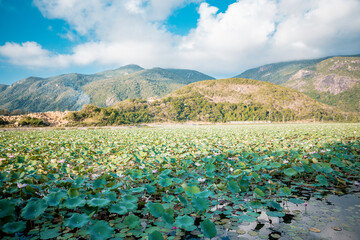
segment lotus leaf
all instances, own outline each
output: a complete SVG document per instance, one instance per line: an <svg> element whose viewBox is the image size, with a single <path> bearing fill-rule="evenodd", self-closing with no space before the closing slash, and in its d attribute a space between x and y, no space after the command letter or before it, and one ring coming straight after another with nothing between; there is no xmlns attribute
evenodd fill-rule
<svg viewBox="0 0 360 240"><path fill-rule="evenodd" d="M130 195L126 195L122 197L121 200L122 202L133 203L137 203L138 199L137 197Z"/></svg>
<svg viewBox="0 0 360 240"><path fill-rule="evenodd" d="M284 188L280 188L280 195L283 196L290 196L291 194L291 189L287 187L282 187Z"/></svg>
<svg viewBox="0 0 360 240"><path fill-rule="evenodd" d="M129 202L122 202L124 207L126 207L127 210L131 212L131 211L135 211L137 208L137 204L136 204Z"/></svg>
<svg viewBox="0 0 360 240"><path fill-rule="evenodd" d="M136 216L132 214L131 214L127 216L124 221L124 224L130 228L131 229L133 229L139 227L141 223L139 217Z"/></svg>
<svg viewBox="0 0 360 240"><path fill-rule="evenodd" d="M32 199L34 200L30 200L25 207L26 208L23 208L21 212L21 216L25 219L30 220L34 220L39 217L42 213L44 213L47 208L47 206L46 201L42 199L40 200L36 200Z"/></svg>
<svg viewBox="0 0 360 240"><path fill-rule="evenodd" d="M117 197L115 192L106 192L108 193L104 194L104 197L109 200L112 201L116 201L117 200L116 196Z"/></svg>
<svg viewBox="0 0 360 240"><path fill-rule="evenodd" d="M119 203L115 204L114 204L110 206L109 211L111 213L115 213L121 215L125 215L128 211L128 209L123 205L125 204Z"/></svg>
<svg viewBox="0 0 360 240"><path fill-rule="evenodd" d="M66 197L66 194L62 192L58 192L54 193L51 193L49 194L45 197L44 198L46 201L49 207L50 206L57 206L59 205L61 200Z"/></svg>
<svg viewBox="0 0 360 240"><path fill-rule="evenodd" d="M292 177L290 176L295 176L298 172L293 168L288 168L284 170L284 172L286 175Z"/></svg>
<svg viewBox="0 0 360 240"><path fill-rule="evenodd" d="M101 208L105 207L110 204L110 200L101 198L94 198L92 199L87 201L87 204L92 207L96 207Z"/></svg>
<svg viewBox="0 0 360 240"><path fill-rule="evenodd" d="M134 193L140 193L144 191L146 189L143 187L136 187L138 188L133 188L130 190Z"/></svg>
<svg viewBox="0 0 360 240"><path fill-rule="evenodd" d="M254 193L255 193L257 197L262 198L265 196L264 192L260 189L259 188L255 188Z"/></svg>
<svg viewBox="0 0 360 240"><path fill-rule="evenodd" d="M257 218L246 215L241 215L238 219L241 221L249 222L253 222L257 220L255 219Z"/></svg>
<svg viewBox="0 0 360 240"><path fill-rule="evenodd" d="M58 229L48 229L46 230L41 232L40 235L40 239L44 240L49 239L53 239L57 237L61 234Z"/></svg>
<svg viewBox="0 0 360 240"><path fill-rule="evenodd" d="M208 209L209 207L209 203L207 199L199 197L197 197L193 199L192 203L194 208L199 211L204 211Z"/></svg>
<svg viewBox="0 0 360 240"><path fill-rule="evenodd" d="M91 235L91 239L98 240L108 239L111 238L114 233L114 229L110 227L109 223L108 223L105 221L96 221L96 223L88 228L87 233Z"/></svg>
<svg viewBox="0 0 360 240"><path fill-rule="evenodd" d="M105 178L100 178L96 179L93 183L93 185L94 189L103 188L106 186L107 182Z"/></svg>
<svg viewBox="0 0 360 240"><path fill-rule="evenodd" d="M289 202L296 204L302 204L305 202L301 199L297 198L291 198L290 197Z"/></svg>
<svg viewBox="0 0 360 240"><path fill-rule="evenodd" d="M164 240L164 238L162 234L158 231L153 231L150 235L149 233L148 239L151 240Z"/></svg>
<svg viewBox="0 0 360 240"><path fill-rule="evenodd" d="M228 182L228 188L231 192L235 194L239 192L240 190L240 188L237 182L238 181L232 180Z"/></svg>
<svg viewBox="0 0 360 240"><path fill-rule="evenodd" d="M200 193L200 191L199 187L195 186L189 186L185 187L185 193L189 196L191 197L198 193Z"/></svg>
<svg viewBox="0 0 360 240"><path fill-rule="evenodd" d="M145 187L146 191L150 194L154 194L156 192L156 188L153 186L149 185L145 185Z"/></svg>
<svg viewBox="0 0 360 240"><path fill-rule="evenodd" d="M74 198L79 196L80 194L77 188L72 188L68 190L68 194L70 198Z"/></svg>
<svg viewBox="0 0 360 240"><path fill-rule="evenodd" d="M13 215L15 211L15 207L14 203L10 200L6 199L1 199L0 202L0 218L2 218L6 216Z"/></svg>
<svg viewBox="0 0 360 240"><path fill-rule="evenodd" d="M324 186L328 186L329 185L327 179L324 175L318 175L316 178L319 183Z"/></svg>
<svg viewBox="0 0 360 240"><path fill-rule="evenodd" d="M203 232L204 236L211 239L215 237L217 235L217 231L214 223L207 219L200 223L201 227L201 231Z"/></svg>
<svg viewBox="0 0 360 240"><path fill-rule="evenodd" d="M81 197L77 197L73 198L69 198L67 199L63 202L63 206L64 206L69 209L73 209L79 207L83 207L85 205L86 201L86 200Z"/></svg>
<svg viewBox="0 0 360 240"><path fill-rule="evenodd" d="M159 218L163 215L164 211L164 206L163 208L162 204L158 203L152 203L150 202L146 204L146 206L150 211L150 212L155 218Z"/></svg>
<svg viewBox="0 0 360 240"><path fill-rule="evenodd" d="M164 212L166 213L163 213L162 218L165 222L172 225L174 223L174 219L172 215L168 213Z"/></svg>
<svg viewBox="0 0 360 240"><path fill-rule="evenodd" d="M185 215L183 216L179 216L176 218L175 225L181 228L182 228L187 231L191 231L195 229L196 228L194 224L194 219L192 217Z"/></svg>
<svg viewBox="0 0 360 240"><path fill-rule="evenodd" d="M271 217L283 217L286 215L284 213L280 212L269 211L265 213L267 214L267 215Z"/></svg>
<svg viewBox="0 0 360 240"><path fill-rule="evenodd" d="M15 222L7 223L2 227L2 231L3 231L9 234L18 233L19 233L25 230L26 226L26 222L22 221L18 221L20 222Z"/></svg>
<svg viewBox="0 0 360 240"><path fill-rule="evenodd" d="M76 228L80 228L84 226L90 221L90 217L88 215L84 214L74 213L70 218L66 219L65 218L64 225L66 226L73 229Z"/></svg>
<svg viewBox="0 0 360 240"><path fill-rule="evenodd" d="M159 185L163 187L167 187L171 186L172 182L172 179L167 177L163 178L160 178L159 183Z"/></svg>

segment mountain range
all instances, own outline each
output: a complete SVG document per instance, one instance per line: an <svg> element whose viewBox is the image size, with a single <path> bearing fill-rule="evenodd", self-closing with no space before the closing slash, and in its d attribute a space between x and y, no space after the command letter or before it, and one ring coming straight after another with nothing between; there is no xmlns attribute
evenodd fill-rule
<svg viewBox="0 0 360 240"><path fill-rule="evenodd" d="M360 113L360 55L343 57L335 57L270 64L248 70L234 78L242 78L241 83L233 79L205 82L214 78L194 70L154 68L145 69L137 65L128 65L115 69L88 75L73 73L46 78L30 77L8 85L0 84L0 109L6 109L10 111L21 109L30 112L61 111L78 111L85 105L90 104L101 108L115 106L122 106L124 99L144 99L140 101L159 99L180 98L186 101L186 96L193 98L192 88L196 89L196 96L201 95L203 100L212 104L239 104L266 109L271 108L270 112L279 111L281 116L288 116L283 111L293 111L297 119L301 119L305 116L316 116L316 111L331 112L342 115L346 112ZM129 105L129 101L125 101L125 105ZM217 88L208 87L213 85Z"/></svg>
<svg viewBox="0 0 360 240"><path fill-rule="evenodd" d="M6 109L10 111L17 109L21 109L30 112L61 111L70 110L70 111L79 110L86 104L93 104L100 107L111 106L123 100L131 98L158 98L164 96L177 89L190 83L203 80L213 79L212 77L193 70L177 69L164 69L160 68L146 69L136 65L127 65L116 69L88 75L72 73L48 78L30 77L16 82L9 86L5 85L0 85L0 109Z"/></svg>
<svg viewBox="0 0 360 240"><path fill-rule="evenodd" d="M321 102L349 112L360 112L360 54L355 56L339 57L330 57L319 59L287 62L270 64L248 70L236 76L242 78L247 78L274 83L280 85L297 90Z"/></svg>

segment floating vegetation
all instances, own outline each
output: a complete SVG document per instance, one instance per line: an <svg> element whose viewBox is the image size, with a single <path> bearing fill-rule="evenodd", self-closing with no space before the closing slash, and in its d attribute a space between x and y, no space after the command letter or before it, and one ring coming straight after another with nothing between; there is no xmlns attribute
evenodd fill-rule
<svg viewBox="0 0 360 240"><path fill-rule="evenodd" d="M234 126L192 126L171 128L67 130L16 132L0 132L0 229L3 239L173 239L209 238L222 239L254 238L267 239L307 239L317 237L341 236L343 240L359 234L360 214L359 185L360 157L359 124L333 124L305 125Z"/></svg>

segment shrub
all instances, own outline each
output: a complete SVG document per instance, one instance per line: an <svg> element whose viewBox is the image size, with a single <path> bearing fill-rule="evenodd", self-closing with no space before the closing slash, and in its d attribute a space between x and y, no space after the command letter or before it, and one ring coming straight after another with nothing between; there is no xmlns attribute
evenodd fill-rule
<svg viewBox="0 0 360 240"><path fill-rule="evenodd" d="M2 118L0 118L0 125L6 125L10 123Z"/></svg>
<svg viewBox="0 0 360 240"><path fill-rule="evenodd" d="M28 116L26 116L22 118L19 122L20 126L48 126L49 124L44 122L42 119L30 117Z"/></svg>

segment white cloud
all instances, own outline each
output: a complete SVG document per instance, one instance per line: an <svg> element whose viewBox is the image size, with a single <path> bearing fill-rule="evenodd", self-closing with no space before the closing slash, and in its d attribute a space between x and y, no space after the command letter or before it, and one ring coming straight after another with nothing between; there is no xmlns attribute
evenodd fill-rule
<svg viewBox="0 0 360 240"><path fill-rule="evenodd" d="M88 38L89 42L73 47L73 54L65 55L57 54L44 49L38 43L28 42L22 44L8 43L0 47L0 55L8 59L11 63L24 66L65 67L72 65L84 66L94 64L110 66L134 63L149 67L180 67L196 69L216 76L234 75L250 67L272 62L296 59L312 58L335 54L351 54L360 52L360 0L239 0L229 6L226 12L220 14L217 8L204 2L200 4L198 11L200 15L196 28L191 30L187 36L177 36L167 31L164 23L174 10L191 2L203 2L200 0L69 0L33 0L45 17L64 19L71 27L70 32Z"/></svg>
<svg viewBox="0 0 360 240"><path fill-rule="evenodd" d="M40 45L35 42L27 42L20 44L7 42L6 44L0 47L0 55L8 59L9 62L13 64L18 65L29 67L53 67L51 66L67 67L69 60L71 57L63 55L53 55L47 50L43 49Z"/></svg>

